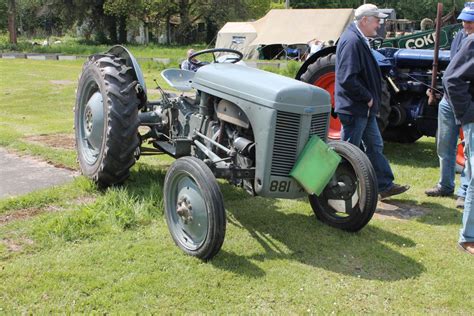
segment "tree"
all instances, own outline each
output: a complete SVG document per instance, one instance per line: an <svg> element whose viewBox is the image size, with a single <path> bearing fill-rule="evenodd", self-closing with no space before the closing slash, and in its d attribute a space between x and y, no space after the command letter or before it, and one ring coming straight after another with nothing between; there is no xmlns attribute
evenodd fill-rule
<svg viewBox="0 0 474 316"><path fill-rule="evenodd" d="M129 17L136 16L137 12L141 19L142 18L141 13L142 13L143 1L114 0L105 0L104 5L104 13L108 16L108 20L111 26L109 32L113 41L121 43L126 43L127 39L127 21ZM118 40L116 35L118 30Z"/></svg>
<svg viewBox="0 0 474 316"><path fill-rule="evenodd" d="M8 22L9 42L12 44L17 44L17 35L16 16L17 12L16 11L16 5L15 0L8 0Z"/></svg>
<svg viewBox="0 0 474 316"><path fill-rule="evenodd" d="M397 18L404 18L414 20L420 20L426 17L434 19L436 15L437 5L438 1L444 3L444 14L445 14L452 10L454 6L459 9L463 8L464 0L421 0L414 2L411 0L368 0L367 3L372 3L381 8L394 8L397 13ZM291 0L291 8L356 8L365 2L361 0L342 0L338 1L324 0Z"/></svg>
<svg viewBox="0 0 474 316"><path fill-rule="evenodd" d="M201 16L205 21L207 34L205 42L209 43L213 41L219 29L228 21L247 21L251 19L256 19L260 18L270 10L272 1L268 0L231 0L225 1L213 0L203 1L200 8Z"/></svg>
<svg viewBox="0 0 474 316"><path fill-rule="evenodd" d="M0 31L7 30L8 30L8 5L6 1L0 1Z"/></svg>

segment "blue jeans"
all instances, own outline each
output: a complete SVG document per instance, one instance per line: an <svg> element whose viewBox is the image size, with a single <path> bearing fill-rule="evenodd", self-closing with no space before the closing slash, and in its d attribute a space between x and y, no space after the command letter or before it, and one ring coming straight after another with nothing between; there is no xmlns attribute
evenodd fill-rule
<svg viewBox="0 0 474 316"><path fill-rule="evenodd" d="M473 201L474 197L474 176L473 172L474 160L474 123L463 124L463 129L465 144L465 148L464 150L466 158L465 171L469 181L466 193L466 195L463 216L463 225L460 231L459 243L468 242L474 242L474 205Z"/></svg>
<svg viewBox="0 0 474 316"><path fill-rule="evenodd" d="M460 126L456 124L453 109L444 97L439 103L438 114L437 141L437 153L439 158L440 168L440 179L438 185L445 191L453 192L455 188L455 170L457 147ZM457 195L462 197L466 197L466 191L468 183L464 170L461 174L461 184L458 190Z"/></svg>
<svg viewBox="0 0 474 316"><path fill-rule="evenodd" d="M390 189L393 185L394 176L387 159L383 154L383 142L376 120L376 116L366 117L362 117L338 113L338 115L342 124L341 136L342 140L347 141L359 147L363 144L362 150L363 148L374 168L378 183L378 189L380 193Z"/></svg>

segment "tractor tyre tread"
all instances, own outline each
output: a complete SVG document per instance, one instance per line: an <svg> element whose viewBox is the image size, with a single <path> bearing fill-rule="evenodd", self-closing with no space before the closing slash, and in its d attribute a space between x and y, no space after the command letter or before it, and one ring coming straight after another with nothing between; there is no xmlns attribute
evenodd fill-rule
<svg viewBox="0 0 474 316"><path fill-rule="evenodd" d="M126 66L124 60L111 55L103 54L93 56L84 64L77 91L76 106L77 112L80 94L84 85L88 84L87 80L93 80L93 71L97 76L97 85L102 95L104 104L106 107L104 121L106 126L103 137L103 145L98 158L98 162L92 166L88 165L81 157L80 149L76 140L76 145L78 152L78 158L83 174L93 179L99 186L103 188L123 183L130 175L129 169L135 164L135 150L139 146L138 129L139 123L138 112L139 100L136 92L133 88L137 83L132 68ZM75 127L77 138L78 123L78 115L76 112Z"/></svg>
<svg viewBox="0 0 474 316"><path fill-rule="evenodd" d="M361 188L360 205L363 205L362 210L359 209L360 215L352 218L346 221L335 221L324 208L320 200L321 198L314 195L309 196L310 203L317 218L328 225L350 232L356 232L362 229L371 219L376 209L378 200L378 195L376 174L368 157L357 147L347 142L339 141L333 141L328 143L336 152L349 162L355 171L357 178L361 182L360 186Z"/></svg>

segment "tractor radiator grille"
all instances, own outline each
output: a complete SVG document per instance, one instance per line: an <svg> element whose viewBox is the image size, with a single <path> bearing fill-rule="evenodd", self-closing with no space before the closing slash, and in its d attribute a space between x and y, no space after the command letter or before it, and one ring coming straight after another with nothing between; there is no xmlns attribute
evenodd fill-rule
<svg viewBox="0 0 474 316"><path fill-rule="evenodd" d="M296 161L296 155L298 142L300 131L300 120L301 116L298 114L280 111L277 112L276 126L275 130L276 130L274 142L273 155L271 170L271 175L276 176L288 176Z"/></svg>
<svg viewBox="0 0 474 316"><path fill-rule="evenodd" d="M310 136L315 135L316 135L324 141L326 141L327 130L328 114L326 113L322 113L318 114L312 115L311 119Z"/></svg>

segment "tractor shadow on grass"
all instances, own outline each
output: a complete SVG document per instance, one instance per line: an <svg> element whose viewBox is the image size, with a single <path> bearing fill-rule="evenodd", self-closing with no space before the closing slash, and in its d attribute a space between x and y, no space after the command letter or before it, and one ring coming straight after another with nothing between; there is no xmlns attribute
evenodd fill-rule
<svg viewBox="0 0 474 316"><path fill-rule="evenodd" d="M357 233L349 233L324 225L316 219L307 200L290 201L282 207L286 200L281 200L250 196L243 190L221 182L220 186L223 193L227 216L227 232L224 247L209 263L219 269L252 278L263 278L266 273L256 262L271 260L289 260L349 276L386 281L395 281L417 277L425 271L425 267L420 263L394 249L404 247L412 248L416 245L414 241L370 224ZM125 189L135 196L148 196L153 183L156 191L161 191L166 170L155 167L140 166L138 171L133 171ZM162 192L153 192L155 197L162 196Z"/></svg>
<svg viewBox="0 0 474 316"><path fill-rule="evenodd" d="M142 164L138 164L132 172L124 187L129 194L138 197L148 198L152 195L155 203L160 206L164 216L164 206L163 193L164 181L166 174L166 164L159 167ZM259 278L265 276L265 272L254 263L246 258L225 250L221 249L219 254L210 263L223 270L233 271L234 273L248 276L254 278ZM227 187L231 190L240 191L229 184L220 187ZM253 199L240 189L242 195L247 199ZM175 247L174 243L170 243L170 247ZM167 225L163 219L163 225ZM229 234L225 237L228 238Z"/></svg>
<svg viewBox="0 0 474 316"><path fill-rule="evenodd" d="M226 262L234 262L278 260L294 260L311 266L346 275L365 279L389 281L394 281L412 278L419 276L426 270L422 264L395 250L394 247L404 247L411 248L417 246L414 241L370 224L357 233L349 233L324 225L316 219L307 201L303 200L289 203L290 206L279 210L278 200L247 196L245 192L229 185L221 185L225 198L228 226L232 225L245 230L251 235L250 243L256 241L254 254L241 256L227 252L223 252L210 262L216 267L252 277L261 277L261 271L249 273L249 269L242 269L240 265L226 264ZM233 239L228 234L225 239ZM243 266L253 266L249 262Z"/></svg>

